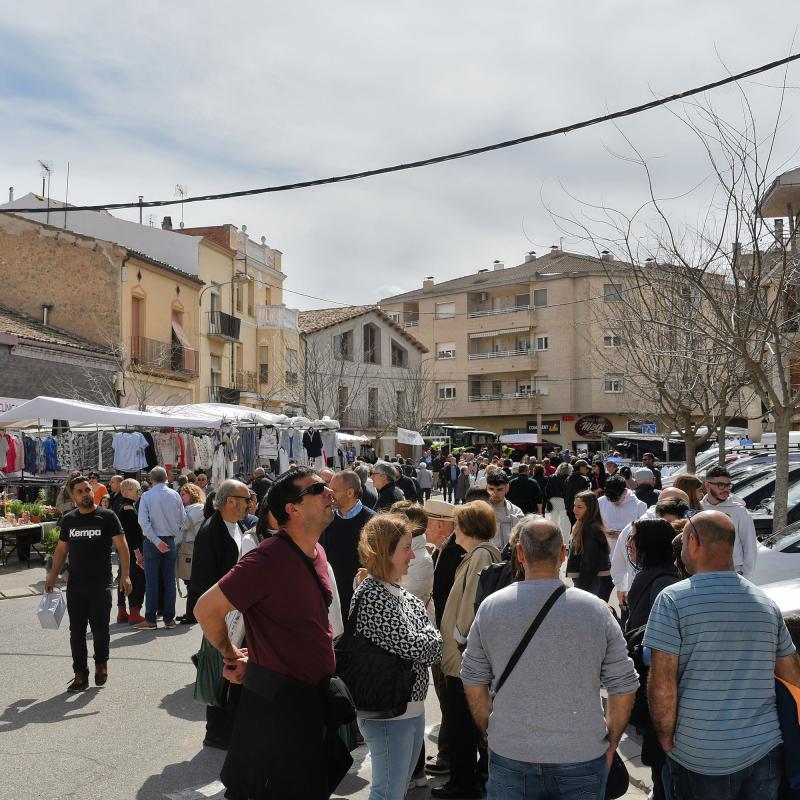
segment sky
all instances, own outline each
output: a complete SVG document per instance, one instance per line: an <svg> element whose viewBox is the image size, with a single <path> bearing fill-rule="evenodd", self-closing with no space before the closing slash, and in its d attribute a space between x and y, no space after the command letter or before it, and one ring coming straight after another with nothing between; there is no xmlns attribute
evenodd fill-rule
<svg viewBox="0 0 800 800"><path fill-rule="evenodd" d="M302 181L420 159L535 133L684 90L797 52L796 6L780 0L764 9L740 2L519 2L314 2L295 0L291 3L193 0L113 4L75 0L68 2L9 3L0 23L0 178L18 196L41 189L39 158L53 163L51 195L63 201L70 162L69 202L88 204L174 198L177 183L196 195ZM330 186L184 206L186 227L233 223L282 252L287 305L303 309L376 302L381 297L421 287L425 275L440 281L488 268L495 259L516 266L530 249L542 256L554 242L579 253L590 250L563 219L584 218L591 206L602 205L633 211L648 196L642 169L622 158L631 142L650 162L659 194L673 197L672 210L689 223L702 217L710 200L709 165L696 138L678 116L682 106L675 105L571 134L422 169ZM777 172L799 165L800 62L708 95L715 108L734 121L741 119L741 90L747 94L760 129L769 132L782 99L782 124L772 161ZM181 208L145 210L145 223L169 214L178 225ZM136 221L139 211L114 212Z"/></svg>

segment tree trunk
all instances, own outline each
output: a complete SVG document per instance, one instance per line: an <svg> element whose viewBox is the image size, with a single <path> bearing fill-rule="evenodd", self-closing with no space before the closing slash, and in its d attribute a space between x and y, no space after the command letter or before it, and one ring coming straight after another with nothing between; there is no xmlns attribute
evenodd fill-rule
<svg viewBox="0 0 800 800"><path fill-rule="evenodd" d="M690 435L686 436L684 440L685 444L685 451L687 468L687 472L691 474L695 474L696 464L696 454L697 450L694 433L690 433Z"/></svg>
<svg viewBox="0 0 800 800"><path fill-rule="evenodd" d="M718 449L718 463L721 467L725 465L725 438L727 419L725 416L720 416L718 423L717 439Z"/></svg>
<svg viewBox="0 0 800 800"><path fill-rule="evenodd" d="M773 409L773 414L775 421L776 445L776 477L773 518L773 532L786 526L787 522L789 454L789 434L791 427L792 409L780 411Z"/></svg>

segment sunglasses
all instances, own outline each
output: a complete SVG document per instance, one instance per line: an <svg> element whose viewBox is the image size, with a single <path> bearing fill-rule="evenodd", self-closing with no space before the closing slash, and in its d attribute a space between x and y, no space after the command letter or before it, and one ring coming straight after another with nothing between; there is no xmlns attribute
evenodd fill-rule
<svg viewBox="0 0 800 800"><path fill-rule="evenodd" d="M717 482L707 481L708 485L714 486L720 489L732 489L732 482Z"/></svg>
<svg viewBox="0 0 800 800"><path fill-rule="evenodd" d="M318 495L322 495L328 487L324 482L314 482L308 487L300 492L291 502L296 503L301 500L304 496L309 495L315 496Z"/></svg>

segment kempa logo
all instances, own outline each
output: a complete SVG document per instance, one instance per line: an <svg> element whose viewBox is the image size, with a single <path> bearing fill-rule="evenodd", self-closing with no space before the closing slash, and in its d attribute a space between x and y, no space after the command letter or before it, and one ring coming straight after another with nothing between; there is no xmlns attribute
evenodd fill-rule
<svg viewBox="0 0 800 800"><path fill-rule="evenodd" d="M102 536L102 531L99 529L71 529L69 536L70 539L83 538L93 538Z"/></svg>

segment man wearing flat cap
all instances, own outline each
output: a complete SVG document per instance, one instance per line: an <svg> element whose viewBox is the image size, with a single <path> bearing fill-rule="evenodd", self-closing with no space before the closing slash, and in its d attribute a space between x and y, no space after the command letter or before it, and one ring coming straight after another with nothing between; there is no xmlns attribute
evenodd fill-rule
<svg viewBox="0 0 800 800"><path fill-rule="evenodd" d="M635 491L637 498L645 503L648 508L655 506L658 501L659 493L655 488L655 476L653 471L648 468L645 467L634 470L633 477L637 484Z"/></svg>

